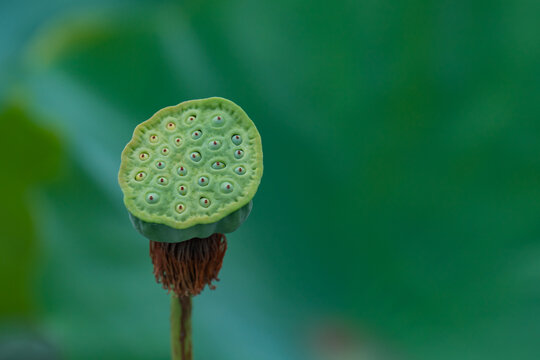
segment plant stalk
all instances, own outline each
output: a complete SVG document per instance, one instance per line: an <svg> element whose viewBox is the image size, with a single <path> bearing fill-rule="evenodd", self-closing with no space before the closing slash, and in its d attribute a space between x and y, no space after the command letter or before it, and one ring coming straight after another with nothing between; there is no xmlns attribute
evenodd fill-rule
<svg viewBox="0 0 540 360"><path fill-rule="evenodd" d="M171 297L171 340L172 360L192 360L192 336L191 321L192 303L191 296L179 296L173 293Z"/></svg>

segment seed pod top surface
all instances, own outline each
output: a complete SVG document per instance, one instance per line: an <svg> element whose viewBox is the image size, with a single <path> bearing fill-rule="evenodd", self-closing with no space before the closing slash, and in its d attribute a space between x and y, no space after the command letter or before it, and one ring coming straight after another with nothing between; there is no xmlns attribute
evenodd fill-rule
<svg viewBox="0 0 540 360"><path fill-rule="evenodd" d="M166 225L175 229L185 229L198 224L214 223L248 204L257 191L263 171L261 138L254 124L240 107L229 100L214 97L206 99L186 101L178 105L161 109L149 119L136 127L132 138L122 153L119 175L119 183L124 195L124 203L132 215L146 222Z"/></svg>

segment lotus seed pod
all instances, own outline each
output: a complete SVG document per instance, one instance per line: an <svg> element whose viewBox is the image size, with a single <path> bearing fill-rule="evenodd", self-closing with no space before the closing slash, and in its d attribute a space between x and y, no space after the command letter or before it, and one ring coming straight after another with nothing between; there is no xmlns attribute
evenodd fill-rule
<svg viewBox="0 0 540 360"><path fill-rule="evenodd" d="M162 242L179 242L194 238L205 238L215 233L228 233L237 229L250 213L254 196L261 180L263 170L261 138L254 124L239 106L224 98L209 98L189 101L160 110L149 119L136 127L132 138L123 151L119 175L119 183L124 195L124 203L129 212L131 221L139 232L151 240Z"/></svg>

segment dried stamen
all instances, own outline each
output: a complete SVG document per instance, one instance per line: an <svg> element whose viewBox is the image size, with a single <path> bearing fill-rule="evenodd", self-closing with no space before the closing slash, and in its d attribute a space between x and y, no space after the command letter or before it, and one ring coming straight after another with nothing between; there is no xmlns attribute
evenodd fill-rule
<svg viewBox="0 0 540 360"><path fill-rule="evenodd" d="M225 234L214 234L207 238L195 238L185 241L177 243L170 243L150 241L150 254L154 268L154 274L157 282L162 284L163 288L173 292L180 296L193 296L199 294L207 284L210 289L216 289L212 282L213 280L219 281L218 275L221 268L227 245Z"/></svg>

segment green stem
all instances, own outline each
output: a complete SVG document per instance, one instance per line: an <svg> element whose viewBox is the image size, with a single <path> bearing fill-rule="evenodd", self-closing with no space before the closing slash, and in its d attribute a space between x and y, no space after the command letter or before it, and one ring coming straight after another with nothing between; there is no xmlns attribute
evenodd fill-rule
<svg viewBox="0 0 540 360"><path fill-rule="evenodd" d="M191 317L191 296L184 296L178 297L175 293L171 297L171 338L172 360L192 360Z"/></svg>

